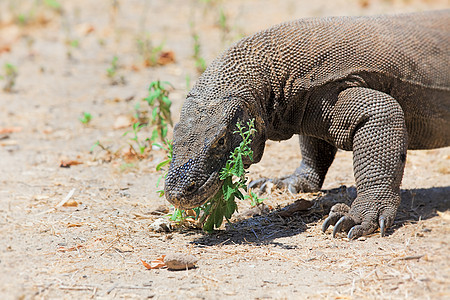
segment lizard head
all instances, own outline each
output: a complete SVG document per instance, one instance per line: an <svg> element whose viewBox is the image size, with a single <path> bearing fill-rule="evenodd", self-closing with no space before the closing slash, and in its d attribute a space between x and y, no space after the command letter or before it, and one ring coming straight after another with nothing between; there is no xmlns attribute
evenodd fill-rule
<svg viewBox="0 0 450 300"><path fill-rule="evenodd" d="M231 153L240 143L243 139L236 132L236 122L246 122L255 117L256 134L252 139L251 147L254 152L253 162L248 159L244 160L244 168L260 160L264 149L265 135L260 118L256 117L241 99L231 96L226 96L212 101L191 95L188 95L182 109L180 121L174 128L173 157L165 182L165 195L167 200L177 208L188 209L200 206L217 193L221 186L221 182L219 178L220 173Z"/></svg>

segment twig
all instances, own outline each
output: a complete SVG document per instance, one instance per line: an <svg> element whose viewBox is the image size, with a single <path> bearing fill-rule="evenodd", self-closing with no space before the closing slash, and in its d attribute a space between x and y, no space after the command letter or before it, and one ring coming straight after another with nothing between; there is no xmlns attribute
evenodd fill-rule
<svg viewBox="0 0 450 300"><path fill-rule="evenodd" d="M397 259L400 260L410 260L419 259L425 256L425 254L423 254L421 255L407 256L399 258Z"/></svg>
<svg viewBox="0 0 450 300"><path fill-rule="evenodd" d="M36 215L36 216L45 214L51 212L64 205L73 195L75 191L75 188L69 191L69 192L63 200L62 200L54 207L45 211L41 212L37 214Z"/></svg>
<svg viewBox="0 0 450 300"><path fill-rule="evenodd" d="M59 287L60 289L71 290L93 290L97 288L93 286L64 286L60 285Z"/></svg>

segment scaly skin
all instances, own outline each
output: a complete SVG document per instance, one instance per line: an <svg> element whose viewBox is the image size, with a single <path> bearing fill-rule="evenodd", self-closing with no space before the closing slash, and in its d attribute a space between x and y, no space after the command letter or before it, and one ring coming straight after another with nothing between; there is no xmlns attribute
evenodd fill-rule
<svg viewBox="0 0 450 300"><path fill-rule="evenodd" d="M341 204L334 206L323 225L323 231L334 224L333 236L340 231L347 231L350 239L371 233L381 226L381 235L393 223L400 200L400 186L406 158L406 149L431 149L450 145L450 10L434 12L389 16L305 19L278 25L241 40L217 58L201 76L184 103L179 124L174 128L174 156L166 179L165 192L167 199L176 206L185 209L202 205L220 189L219 174L231 152L240 143L240 137L233 135L236 123L254 118L257 132L252 145L255 161L245 161L246 167L259 161L263 153L266 139L284 140L299 134L302 162L293 174L279 179L261 179L251 184L263 188L269 180L281 188L287 188L293 192L319 190L338 149L353 151L353 164L358 196L351 207Z"/></svg>

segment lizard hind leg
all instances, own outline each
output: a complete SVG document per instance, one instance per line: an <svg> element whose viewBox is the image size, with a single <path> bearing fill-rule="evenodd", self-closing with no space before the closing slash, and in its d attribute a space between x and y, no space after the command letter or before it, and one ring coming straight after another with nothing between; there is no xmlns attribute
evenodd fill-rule
<svg viewBox="0 0 450 300"><path fill-rule="evenodd" d="M337 149L332 145L320 139L313 137L300 135L299 140L302 157L301 165L290 175L278 178L271 179L267 178L262 178L251 182L249 186L251 188L255 188L259 187L262 192L265 192L269 183L273 183L277 189L288 189L291 193L308 192L314 192L320 190L328 170L334 159Z"/></svg>
<svg viewBox="0 0 450 300"><path fill-rule="evenodd" d="M393 224L396 212L400 202L400 186L406 158L407 140L407 132L402 108L394 98L387 94L367 88L349 88L339 94L339 98L333 110L333 119L330 131L339 147L353 150L353 166L357 189L357 197L350 208L343 208L341 204L334 206L324 223L322 229L324 233L330 225L334 225L333 237L340 231L348 231L348 237L352 239L374 232L380 226L382 237L385 233L385 229Z"/></svg>

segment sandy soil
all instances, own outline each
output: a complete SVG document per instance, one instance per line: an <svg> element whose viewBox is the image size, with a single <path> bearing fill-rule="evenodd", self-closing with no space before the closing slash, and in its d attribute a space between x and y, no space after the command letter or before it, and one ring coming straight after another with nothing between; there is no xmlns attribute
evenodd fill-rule
<svg viewBox="0 0 450 300"><path fill-rule="evenodd" d="M280 217L282 208L300 198L350 200L355 194L350 152L339 152L323 187L328 193L320 198L313 194L291 195L273 192L266 201L272 209L270 213L235 221L233 226L210 235L188 228L166 232L153 232L149 226L159 217L153 213L160 206L169 204L156 194L156 182L159 175L154 166L164 158L164 151L151 150L142 161L127 157L131 137L122 135L131 128L115 128L119 118L131 119L138 102L143 109L148 86L151 81L159 79L171 82L175 88L170 93L175 122L188 87L198 76L193 57L192 29L200 36L202 56L209 62L223 49L238 38L282 21L308 16L353 15L416 11L449 7L447 1L430 0L388 1L363 0L355 1L211 1L86 1L62 1L62 13L42 5L33 8L30 1L2 0L0 6L0 74L5 75L3 67L6 62L16 66L18 74L12 92L0 92L0 268L0 299L81 299L94 298L219 299L297 299L302 298L367 299L450 299L450 148L409 152L402 188L402 203L395 223L384 239L376 234L350 242L342 235L335 239L320 230L327 208ZM300 160L297 142L293 139L282 143L269 142L262 162L250 168L250 177L277 176L292 172ZM198 259L197 268L183 271L146 270L140 260L150 261L170 252L195 255ZM147 34L155 47L164 41L164 50L173 51L177 62L163 66L145 67L136 41ZM115 54L118 58L117 81L122 75L126 84L112 85L106 73ZM78 121L84 111L94 116L88 127ZM98 147L89 152L97 140L117 154L109 155ZM59 167L62 160L73 160L83 163L69 168ZM226 30L221 29L219 20L221 8L226 17ZM151 130L143 129L139 138L149 137ZM239 210L245 211L250 205L242 203Z"/></svg>

